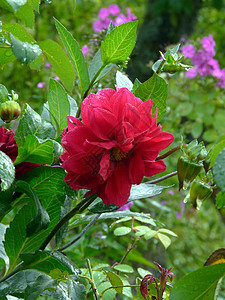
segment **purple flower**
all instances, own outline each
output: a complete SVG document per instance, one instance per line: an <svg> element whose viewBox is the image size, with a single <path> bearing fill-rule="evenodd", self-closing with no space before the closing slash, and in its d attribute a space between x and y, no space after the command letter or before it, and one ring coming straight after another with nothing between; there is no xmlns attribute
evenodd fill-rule
<svg viewBox="0 0 225 300"><path fill-rule="evenodd" d="M182 200L182 202L180 202L179 206L181 207L181 211L176 213L176 217L177 219L181 219L183 216L185 209L185 204Z"/></svg>
<svg viewBox="0 0 225 300"><path fill-rule="evenodd" d="M171 190L169 190L168 193L173 196L174 194L175 193Z"/></svg>
<svg viewBox="0 0 225 300"><path fill-rule="evenodd" d="M48 61L45 65L45 68L51 68L51 65Z"/></svg>
<svg viewBox="0 0 225 300"><path fill-rule="evenodd" d="M85 57L89 50L87 45L84 45L82 48L82 52L84 57Z"/></svg>
<svg viewBox="0 0 225 300"><path fill-rule="evenodd" d="M127 17L123 14L119 14L117 18L115 19L113 23L114 23L114 26L118 26L124 23L127 23L128 21Z"/></svg>
<svg viewBox="0 0 225 300"><path fill-rule="evenodd" d="M127 8L126 11L127 11L127 15L128 21L132 21L137 19L136 15L135 15L132 13L131 12L130 8Z"/></svg>
<svg viewBox="0 0 225 300"><path fill-rule="evenodd" d="M185 72L186 76L190 77L188 78L193 78L197 76L197 69L195 68L191 68L191 69Z"/></svg>
<svg viewBox="0 0 225 300"><path fill-rule="evenodd" d="M41 89L45 86L45 82L40 82L37 84L37 88Z"/></svg>
<svg viewBox="0 0 225 300"><path fill-rule="evenodd" d="M225 88L225 69L221 69L223 70L220 70L221 74L220 80L219 81L217 85L222 88Z"/></svg>
<svg viewBox="0 0 225 300"><path fill-rule="evenodd" d="M188 45L184 46L181 50L183 52L184 56L188 58L192 58L193 57L195 53L195 49L194 46L190 45Z"/></svg>
<svg viewBox="0 0 225 300"><path fill-rule="evenodd" d="M97 20L93 23L92 27L93 25L93 30L96 32L101 32L104 27L104 24L102 20Z"/></svg>
<svg viewBox="0 0 225 300"><path fill-rule="evenodd" d="M208 52L211 56L212 58L215 54L215 50L214 49L215 45L216 45L214 40L213 39L212 35L211 34L207 37L203 37L202 42L202 46L206 52Z"/></svg>
<svg viewBox="0 0 225 300"><path fill-rule="evenodd" d="M117 210L115 211L121 211L130 210L131 206L133 205L133 201L131 201L121 207Z"/></svg>
<svg viewBox="0 0 225 300"><path fill-rule="evenodd" d="M99 10L98 17L103 20L104 20L109 16L109 12L107 8L102 8Z"/></svg>
<svg viewBox="0 0 225 300"><path fill-rule="evenodd" d="M161 201L161 205L167 205L168 202L166 201Z"/></svg>
<svg viewBox="0 0 225 300"><path fill-rule="evenodd" d="M57 81L60 81L60 78L57 76L56 76L53 78Z"/></svg>
<svg viewBox="0 0 225 300"><path fill-rule="evenodd" d="M110 4L108 8L109 14L110 14L114 16L118 15L120 13L120 9L118 5L116 4L111 4L111 6Z"/></svg>

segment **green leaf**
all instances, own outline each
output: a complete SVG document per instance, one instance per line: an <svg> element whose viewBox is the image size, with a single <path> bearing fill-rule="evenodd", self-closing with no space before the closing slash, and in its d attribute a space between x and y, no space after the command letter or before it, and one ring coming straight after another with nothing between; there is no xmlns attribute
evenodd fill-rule
<svg viewBox="0 0 225 300"><path fill-rule="evenodd" d="M50 276L48 276L41 274L35 281L31 282L28 283L27 286L24 291L24 298L27 300L33 300L38 298L45 289L54 290L56 289L57 285L57 281L52 279Z"/></svg>
<svg viewBox="0 0 225 300"><path fill-rule="evenodd" d="M221 191L217 194L216 201L216 208L219 209L220 209L225 206L225 193Z"/></svg>
<svg viewBox="0 0 225 300"><path fill-rule="evenodd" d="M37 57L39 58L37 58L29 64L29 67L33 70L40 70L41 66L42 66L44 61L44 57L42 53Z"/></svg>
<svg viewBox="0 0 225 300"><path fill-rule="evenodd" d="M28 0L28 2L35 11L39 12L40 1L42 0Z"/></svg>
<svg viewBox="0 0 225 300"><path fill-rule="evenodd" d="M223 192L225 192L225 179L224 181L225 175L225 147L218 155L215 161L213 169L213 174L214 180L216 184L221 190Z"/></svg>
<svg viewBox="0 0 225 300"><path fill-rule="evenodd" d="M57 247L58 246L60 246L68 230L69 221L61 227L56 234L55 239ZM72 200L71 198L66 196L65 202L61 208L60 220L68 213L70 212L72 204Z"/></svg>
<svg viewBox="0 0 225 300"><path fill-rule="evenodd" d="M5 265L6 271L7 271L9 264L9 259L5 251L5 249L3 243L6 230L8 226L9 225L5 225L1 223L0 224L0 259L2 259Z"/></svg>
<svg viewBox="0 0 225 300"><path fill-rule="evenodd" d="M131 22L125 23L115 28L111 33L107 34L107 35L101 45L101 57L104 65L110 64L113 63L120 63L124 62L131 53L134 47L136 38L137 21L133 22Z"/></svg>
<svg viewBox="0 0 225 300"><path fill-rule="evenodd" d="M11 7L12 7L15 12L22 6L25 4L26 4L27 0L6 0Z"/></svg>
<svg viewBox="0 0 225 300"><path fill-rule="evenodd" d="M202 300L214 300L215 291L218 282L225 274L225 263L220 263L222 264L218 264L211 266L203 267L185 276L175 284L170 294L170 300L178 300L182 299L195 300L197 299Z"/></svg>
<svg viewBox="0 0 225 300"><path fill-rule="evenodd" d="M45 120L37 113L27 104L26 103L24 110L23 118L20 121L16 131L16 142L19 148L24 146L25 141L27 136L35 136L43 140L50 138L53 138L55 135L55 130L52 124L49 122Z"/></svg>
<svg viewBox="0 0 225 300"><path fill-rule="evenodd" d="M40 282L45 283L45 286L52 287L56 287L56 283L54 286L54 283L51 277L42 273L35 271L31 270L27 270L25 271L21 271L10 277L6 280L4 282L0 283L0 291L1 299L8 299L6 298L2 298L10 295L15 296L21 298L19 297L24 297L24 293L27 287L30 286L35 285L38 279L38 282L37 291L39 290L38 286L41 286ZM26 299L32 300L35 299L30 297Z"/></svg>
<svg viewBox="0 0 225 300"><path fill-rule="evenodd" d="M0 67L2 68L4 65L14 61L15 59L16 61L16 58L14 54L13 53L11 48L0 48Z"/></svg>
<svg viewBox="0 0 225 300"><path fill-rule="evenodd" d="M18 39L22 42L26 42L30 43L30 44L35 42L34 38L29 34L23 26L17 23L7 23L3 25L3 31L8 32L6 33L11 33L14 37Z"/></svg>
<svg viewBox="0 0 225 300"><path fill-rule="evenodd" d="M102 299L100 300L115 300L116 292L116 290L111 288L112 289L107 290L103 295ZM101 293L106 289L112 286L110 282L104 282L100 284L97 288L98 293Z"/></svg>
<svg viewBox="0 0 225 300"><path fill-rule="evenodd" d="M48 96L47 98L50 112L51 112L50 117L52 120L53 125L57 120L57 125L59 125L55 127L60 129L60 132L58 132L58 136L63 130L63 129L67 127L67 117L70 113L70 104L67 95L66 91L64 89L56 80L50 79L49 89Z"/></svg>
<svg viewBox="0 0 225 300"><path fill-rule="evenodd" d="M152 77L140 85L139 86L135 91L135 96L142 99L144 101L151 99L153 102L152 114L154 115L156 111L156 108L158 108L158 112L157 121L160 121L163 116L165 112L166 106L167 92L167 84L164 79L159 76L155 73L154 73Z"/></svg>
<svg viewBox="0 0 225 300"><path fill-rule="evenodd" d="M145 214L128 211L115 211L117 212L106 213L102 214L99 218L99 220L115 219L119 219L125 217L140 217L145 218L149 220L153 220L152 218L146 215ZM82 215L82 218L80 219L75 220L74 222L69 225L69 229L75 228L75 227L86 224L92 221L96 216L96 214L91 214L93 215L85 216Z"/></svg>
<svg viewBox="0 0 225 300"><path fill-rule="evenodd" d="M136 220L140 222L150 224L154 226L156 226L155 221L154 223L153 219L149 219L151 220L145 218L139 217L135 217L135 221Z"/></svg>
<svg viewBox="0 0 225 300"><path fill-rule="evenodd" d="M49 41L45 41L39 42L39 45L44 53L47 57L57 75L60 79L64 85L67 90L71 92L72 91L75 79L74 71L70 61L68 57L60 45L54 41L48 40Z"/></svg>
<svg viewBox="0 0 225 300"><path fill-rule="evenodd" d="M133 93L135 94L136 89L141 85L141 82L136 78L133 85L132 92Z"/></svg>
<svg viewBox="0 0 225 300"><path fill-rule="evenodd" d="M88 89L89 83L89 76L87 66L85 62L84 57L78 43L77 42L73 37L69 31L56 19L55 18L55 22L57 30L63 43L68 55L79 78L80 90L81 95L83 95L86 90Z"/></svg>
<svg viewBox="0 0 225 300"><path fill-rule="evenodd" d="M76 279L75 275L71 275L68 279L59 283L55 291L51 291L47 290L43 292L42 296L47 296L51 298L56 299L78 300L86 300L86 290L84 285L77 282L77 277Z"/></svg>
<svg viewBox="0 0 225 300"><path fill-rule="evenodd" d="M31 170L24 175L22 179L28 182L31 188L35 193L45 208L50 218L51 222L48 228L38 233L34 236L26 237L26 226L35 215L36 214L32 199L25 194L22 194L16 201L17 205L27 204L19 212L14 218L6 232L4 246L5 244L5 249L10 261L10 267L9 271L12 271L19 261L19 255L24 252L32 252L37 250L50 232L58 222L61 211L61 207L65 200L65 182L64 184L65 171L59 167L49 167L45 166Z"/></svg>
<svg viewBox="0 0 225 300"><path fill-rule="evenodd" d="M0 172L1 186L1 190L4 191L8 190L12 184L15 178L15 168L12 162L12 161L4 152L0 151Z"/></svg>
<svg viewBox="0 0 225 300"><path fill-rule="evenodd" d="M21 20L26 27L33 28L34 22L34 12L32 8L29 4L30 3L26 3L26 4L19 8L15 15Z"/></svg>
<svg viewBox="0 0 225 300"><path fill-rule="evenodd" d="M48 215L45 209L41 204L37 196L34 192L30 187L30 185L26 182L20 180L16 182L16 187L21 191L28 195L31 199L33 199L34 206L36 206L36 214L34 218L28 223L26 229L27 237L31 236L42 230L47 228L50 224L50 220Z"/></svg>
<svg viewBox="0 0 225 300"><path fill-rule="evenodd" d="M161 193L163 189L168 188L167 186L159 186L154 184L142 183L138 185L132 185L132 186L129 199L127 200L129 201L133 201L139 199L145 198L152 197Z"/></svg>
<svg viewBox="0 0 225 300"><path fill-rule="evenodd" d="M165 228L162 228L157 231L160 233L165 233L171 235L175 237L177 237L177 235L172 231Z"/></svg>
<svg viewBox="0 0 225 300"><path fill-rule="evenodd" d="M17 59L22 63L26 65L30 63L30 62L34 60L41 54L41 50L37 44L30 44L26 42L21 42L10 33L10 37L12 46L12 50Z"/></svg>
<svg viewBox="0 0 225 300"><path fill-rule="evenodd" d="M210 160L210 164L209 168L213 167L213 166L218 155L225 147L225 136L223 139L219 141L220 142L216 144L213 148L211 154Z"/></svg>
<svg viewBox="0 0 225 300"><path fill-rule="evenodd" d="M159 239L165 248L166 249L168 248L171 243L171 241L169 237L168 236L161 233L158 233L157 235Z"/></svg>
<svg viewBox="0 0 225 300"><path fill-rule="evenodd" d="M123 286L123 283L119 276L115 273L111 271L109 271L108 273L107 271L107 276L109 279L109 280L113 287L116 286ZM117 287L119 288L115 288L115 289L118 293L122 294L123 288L124 287Z"/></svg>
<svg viewBox="0 0 225 300"><path fill-rule="evenodd" d="M100 48L97 53L95 55L92 61L91 62L88 70L90 79L91 81L97 73L98 73L100 69L103 65L101 55L101 53ZM107 74L115 65L116 64L108 64L110 65L106 65L98 75L96 79L95 80L96 83L98 81Z"/></svg>
<svg viewBox="0 0 225 300"><path fill-rule="evenodd" d="M47 164L51 165L53 161L53 141L49 140L48 140L44 142L40 141L37 137L33 136L27 136L25 139L24 146L19 148L18 151L18 155L14 163L14 165L20 164L22 162L28 162L40 164Z"/></svg>
<svg viewBox="0 0 225 300"><path fill-rule="evenodd" d="M142 268L137 268L137 270L140 276L143 278L147 275L149 274L153 274L148 270L146 270Z"/></svg>
<svg viewBox="0 0 225 300"><path fill-rule="evenodd" d="M55 269L59 269L62 272L66 271L69 274L78 274L79 270L75 265L71 263L67 257L59 252L55 251L41 251L39 250L34 253L24 253L20 255L21 260L25 262L24 263L22 267L24 269L34 269L46 273L44 274L50 275L51 271Z"/></svg>
<svg viewBox="0 0 225 300"><path fill-rule="evenodd" d="M193 127L192 125L191 133L194 139L197 138L199 138L202 133L203 129L203 124L199 122L194 122Z"/></svg>
<svg viewBox="0 0 225 300"><path fill-rule="evenodd" d="M3 192L2 190L0 193L0 219L4 217L5 213L7 213L7 211L10 211L12 207L11 204L12 198L14 191L14 185L12 185L9 189Z"/></svg>
<svg viewBox="0 0 225 300"><path fill-rule="evenodd" d="M88 208L88 210L92 212L93 213L104 213L114 211L120 208L113 204L110 204L106 206L105 205L102 201L103 200L101 200L96 203L95 203Z"/></svg>
<svg viewBox="0 0 225 300"><path fill-rule="evenodd" d="M113 269L114 269L121 272L128 273L133 273L134 271L132 267L128 265L124 264L120 264L113 267Z"/></svg>
<svg viewBox="0 0 225 300"><path fill-rule="evenodd" d="M144 237L147 241L148 240L152 238L157 234L157 231L153 230L150 229L150 230L145 233Z"/></svg>
<svg viewBox="0 0 225 300"><path fill-rule="evenodd" d="M2 103L6 101L7 101L8 95L8 91L6 87L4 85L0 84L0 104L2 101Z"/></svg>
<svg viewBox="0 0 225 300"><path fill-rule="evenodd" d="M114 230L114 234L117 236L127 235L127 234L131 232L131 228L123 226L121 227L119 227Z"/></svg>
<svg viewBox="0 0 225 300"><path fill-rule="evenodd" d="M133 83L131 81L128 77L119 71L117 71L116 76L116 84L119 88L123 88L124 87L130 90L131 91L133 87Z"/></svg>
<svg viewBox="0 0 225 300"><path fill-rule="evenodd" d="M203 135L202 137L204 141L208 142L211 143L209 142L214 142L218 137L218 131L214 129L208 129L210 130L206 130Z"/></svg>

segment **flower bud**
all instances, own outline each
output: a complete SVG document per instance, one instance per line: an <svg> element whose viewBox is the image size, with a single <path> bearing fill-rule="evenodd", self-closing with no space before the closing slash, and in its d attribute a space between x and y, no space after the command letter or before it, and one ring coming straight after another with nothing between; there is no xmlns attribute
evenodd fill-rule
<svg viewBox="0 0 225 300"><path fill-rule="evenodd" d="M4 85L0 84L0 104L5 102L6 100L7 102L8 92L8 91Z"/></svg>
<svg viewBox="0 0 225 300"><path fill-rule="evenodd" d="M8 122L15 119L20 115L21 111L21 109L18 103L14 101L7 101L3 103L2 103L0 107L0 117L3 121Z"/></svg>
<svg viewBox="0 0 225 300"><path fill-rule="evenodd" d="M179 190L183 187L184 183L186 184L193 181L200 172L202 170L203 164L202 162L194 162L190 160L186 157L182 156L178 159L177 165L177 169L179 182Z"/></svg>
<svg viewBox="0 0 225 300"><path fill-rule="evenodd" d="M208 198L212 194L213 190L211 186L209 184L202 182L201 182L194 180L191 185L190 190L190 201L192 205L196 208L198 207L198 202L201 201L201 202Z"/></svg>

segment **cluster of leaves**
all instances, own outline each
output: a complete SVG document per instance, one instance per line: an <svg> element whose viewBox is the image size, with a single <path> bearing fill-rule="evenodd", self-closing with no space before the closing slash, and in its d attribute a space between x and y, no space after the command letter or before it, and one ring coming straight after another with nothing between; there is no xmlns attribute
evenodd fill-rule
<svg viewBox="0 0 225 300"><path fill-rule="evenodd" d="M14 164L6 154L0 151L1 200L0 215L4 222L11 224L1 225L1 239L3 243L0 253L3 277L0 289L2 299L7 299L8 295L30 299L36 299L39 295L59 299L85 299L86 295L90 291L95 294L97 284L97 292L102 299L110 299L108 295L113 291L112 300L116 292L132 298L131 289L124 285L130 285L125 275L118 275L116 271L129 274L133 272L131 267L121 263L107 269L97 266L96 273L88 266L89 276L85 268L80 275L79 270L60 250L46 251L43 245L48 237L60 220L70 211L70 207L76 205L79 209L76 218L70 225L70 229L94 221L96 214L100 214L99 219L127 218L116 221L114 225L118 223L133 220L155 226L157 222L148 215L129 212L111 212L118 208L114 206L106 207L97 199L85 214L80 214L87 208L83 201L83 192L74 193L64 182L65 172L58 164L62 148L60 144L60 136L66 125L66 116L71 115L75 116L79 110L80 103L85 98L96 83L114 67L124 64L134 47L136 36L137 21L120 25L114 29L110 26L104 41L88 67L76 40L59 21L55 20L56 27L68 56L60 46L52 41L47 41L36 43L24 28L18 24L3 24L2 28L3 46L7 46L11 59L17 58L21 63L33 65L36 70L42 63L43 52L45 54L68 91L73 89L76 73L79 86L79 94L77 103L57 81L51 80L49 87L48 97L41 116L37 113L27 104L24 109L16 131L16 140L18 148L18 156ZM134 84L125 76L118 71L117 76L117 86L122 87L127 87L138 97L145 101L151 98L154 103L153 110L159 109L158 122L162 119L166 109L167 85L164 79L157 74L165 63L171 63L175 66L183 67L176 58L178 47L163 56L163 64L156 68L154 75L143 83L135 80ZM160 240L166 248L170 245L170 239L167 235L176 235L164 227L153 230L147 226L133 224L131 228L123 226L115 229L114 235L122 235L133 231L136 239L142 236L147 240L154 236ZM144 183L133 187L129 201L150 197L160 193L165 188ZM30 171L19 180L15 180L15 165L26 161L46 165ZM60 246L68 228L68 223L59 232L56 239L56 248ZM3 63L9 63L6 58ZM4 52L3 57L8 57ZM79 282L83 277L83 283Z"/></svg>

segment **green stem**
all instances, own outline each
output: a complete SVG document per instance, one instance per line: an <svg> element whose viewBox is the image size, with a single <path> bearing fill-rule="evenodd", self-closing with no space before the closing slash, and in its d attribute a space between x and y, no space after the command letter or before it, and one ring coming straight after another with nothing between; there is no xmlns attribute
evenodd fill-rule
<svg viewBox="0 0 225 300"><path fill-rule="evenodd" d="M91 260L87 259L87 263L90 276L90 277L92 281L92 287L95 298L97 300L99 299L98 295L97 288L94 281L93 274L91 267L90 261Z"/></svg>
<svg viewBox="0 0 225 300"><path fill-rule="evenodd" d="M84 93L81 99L81 102L76 115L76 118L79 118L80 117L81 109L81 105L82 101L86 98L90 90L93 86L97 78L101 72L105 67L107 65L103 64L99 70L97 72L91 81L87 89Z"/></svg>
<svg viewBox="0 0 225 300"><path fill-rule="evenodd" d="M140 285L119 285L117 286L113 286L109 287L103 291L101 292L99 296L100 296L101 299L103 295L106 291L107 291L113 288L116 289L116 288L131 287L140 287Z"/></svg>
<svg viewBox="0 0 225 300"><path fill-rule="evenodd" d="M62 226L66 223L75 215L82 212L96 199L97 195L98 194L94 194L89 196L83 200L73 209L59 221L59 222L53 229L42 244L39 249L40 250L44 250L45 248L54 236Z"/></svg>

